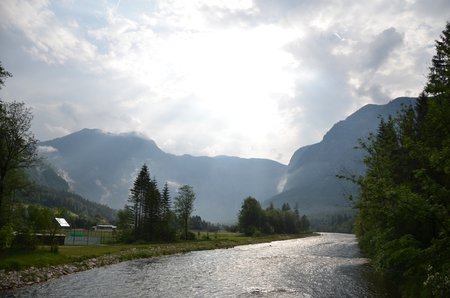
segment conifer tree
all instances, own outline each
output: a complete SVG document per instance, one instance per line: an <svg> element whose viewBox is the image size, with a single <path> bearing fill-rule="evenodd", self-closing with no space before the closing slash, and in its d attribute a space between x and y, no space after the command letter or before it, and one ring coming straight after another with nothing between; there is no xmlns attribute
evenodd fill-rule
<svg viewBox="0 0 450 298"><path fill-rule="evenodd" d="M132 212L134 219L133 223L134 227L134 231L136 239L142 238L143 231L144 213L145 199L150 178L148 167L144 164L134 182L133 187L130 191L130 195L128 201L131 203L130 210Z"/></svg>
<svg viewBox="0 0 450 298"><path fill-rule="evenodd" d="M163 218L167 217L170 211L170 196L169 189L167 181L164 185L162 192L161 199L161 211Z"/></svg>

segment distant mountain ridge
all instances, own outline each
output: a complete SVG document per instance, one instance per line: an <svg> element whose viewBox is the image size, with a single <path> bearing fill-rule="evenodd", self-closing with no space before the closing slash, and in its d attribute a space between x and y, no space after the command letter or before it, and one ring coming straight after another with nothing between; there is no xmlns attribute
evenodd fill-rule
<svg viewBox="0 0 450 298"><path fill-rule="evenodd" d="M336 174L355 174L359 175L364 173L365 167L362 161L364 157L364 152L354 148L359 145L358 139L367 139L370 133L375 133L379 124L380 117L386 118L390 115L395 116L404 105L410 105L414 103L414 98L401 97L383 105L370 104L363 107L342 121L337 122L326 134L321 142L300 148L294 153L288 165L287 173L284 178L284 186L283 191L266 201L265 206L272 202L276 207L287 202L293 206L297 204L302 212L309 214L320 212L334 212L350 208L350 203L347 199L348 195L356 193L357 189L353 184L336 178Z"/></svg>
<svg viewBox="0 0 450 298"><path fill-rule="evenodd" d="M172 200L176 195L175 190L178 186L185 184L192 185L197 196L194 213L209 221L234 222L243 199L250 195L262 200L267 199L278 193L277 187L280 180L286 170L286 166L274 161L262 159L246 159L235 157L222 156L214 157L198 157L187 155L179 156L163 152L153 140L147 139L134 133L120 134L107 133L96 129L84 129L66 136L45 142L39 143L41 155L59 171L60 176L64 177L70 186L71 190L93 201L108 205L114 208L122 208L127 200L130 189L139 169L145 163L149 166L151 175L157 179L160 189L167 180L171 191Z"/></svg>

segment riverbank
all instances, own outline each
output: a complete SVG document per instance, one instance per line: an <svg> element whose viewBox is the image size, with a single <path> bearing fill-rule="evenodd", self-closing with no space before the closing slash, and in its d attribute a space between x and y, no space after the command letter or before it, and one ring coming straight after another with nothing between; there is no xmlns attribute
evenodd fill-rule
<svg viewBox="0 0 450 298"><path fill-rule="evenodd" d="M20 270L5 271L4 269L0 271L0 291L18 288L47 281L61 276L134 259L157 257L158 256L185 253L192 251L207 250L225 248L230 248L241 245L253 244L307 237L319 235L315 233L309 233L297 235L273 235L258 237L252 237L236 236L225 239L202 240L170 243L164 243L132 245L119 245L79 247L61 246L58 255L64 257L59 260L60 264L57 265L41 264Z"/></svg>

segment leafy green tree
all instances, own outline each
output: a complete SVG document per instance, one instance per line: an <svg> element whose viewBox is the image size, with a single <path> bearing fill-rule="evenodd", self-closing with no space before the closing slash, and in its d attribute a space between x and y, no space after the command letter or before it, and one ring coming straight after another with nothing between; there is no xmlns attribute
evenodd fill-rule
<svg viewBox="0 0 450 298"><path fill-rule="evenodd" d="M194 192L192 186L188 185L184 185L178 189L178 194L175 198L174 204L175 212L182 225L184 233L184 239L188 239L189 220L194 209L194 202L196 197Z"/></svg>
<svg viewBox="0 0 450 298"><path fill-rule="evenodd" d="M260 203L256 199L252 197L247 197L243 202L240 210L238 219L240 231L244 233L249 236L254 234L261 229L261 225L262 221L263 213Z"/></svg>
<svg viewBox="0 0 450 298"><path fill-rule="evenodd" d="M299 227L300 225L300 232L304 232L309 231L310 225L310 223L306 215L303 215L300 220Z"/></svg>
<svg viewBox="0 0 450 298"><path fill-rule="evenodd" d="M0 100L0 227L7 223L9 219L10 204L15 192L23 188L26 184L26 182L24 170L35 164L37 160L36 145L37 142L33 134L30 130L31 126L32 114L29 108L27 108L23 102L7 102ZM0 88L4 83L4 79L12 75L0 66Z"/></svg>

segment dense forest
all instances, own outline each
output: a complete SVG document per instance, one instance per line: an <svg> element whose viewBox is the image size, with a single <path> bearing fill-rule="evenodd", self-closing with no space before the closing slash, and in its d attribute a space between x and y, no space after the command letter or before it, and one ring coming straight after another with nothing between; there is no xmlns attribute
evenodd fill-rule
<svg viewBox="0 0 450 298"><path fill-rule="evenodd" d="M373 266L399 288L399 294L409 297L450 297L450 64L450 22L446 27L436 45L436 54L433 56L427 83L414 106L405 106L397 116L380 121L378 131L366 140L361 141L361 148L368 153L364 161L367 167L366 175L352 178L360 187L360 192L355 201L359 213L356 220L355 229L361 247L372 259Z"/></svg>

